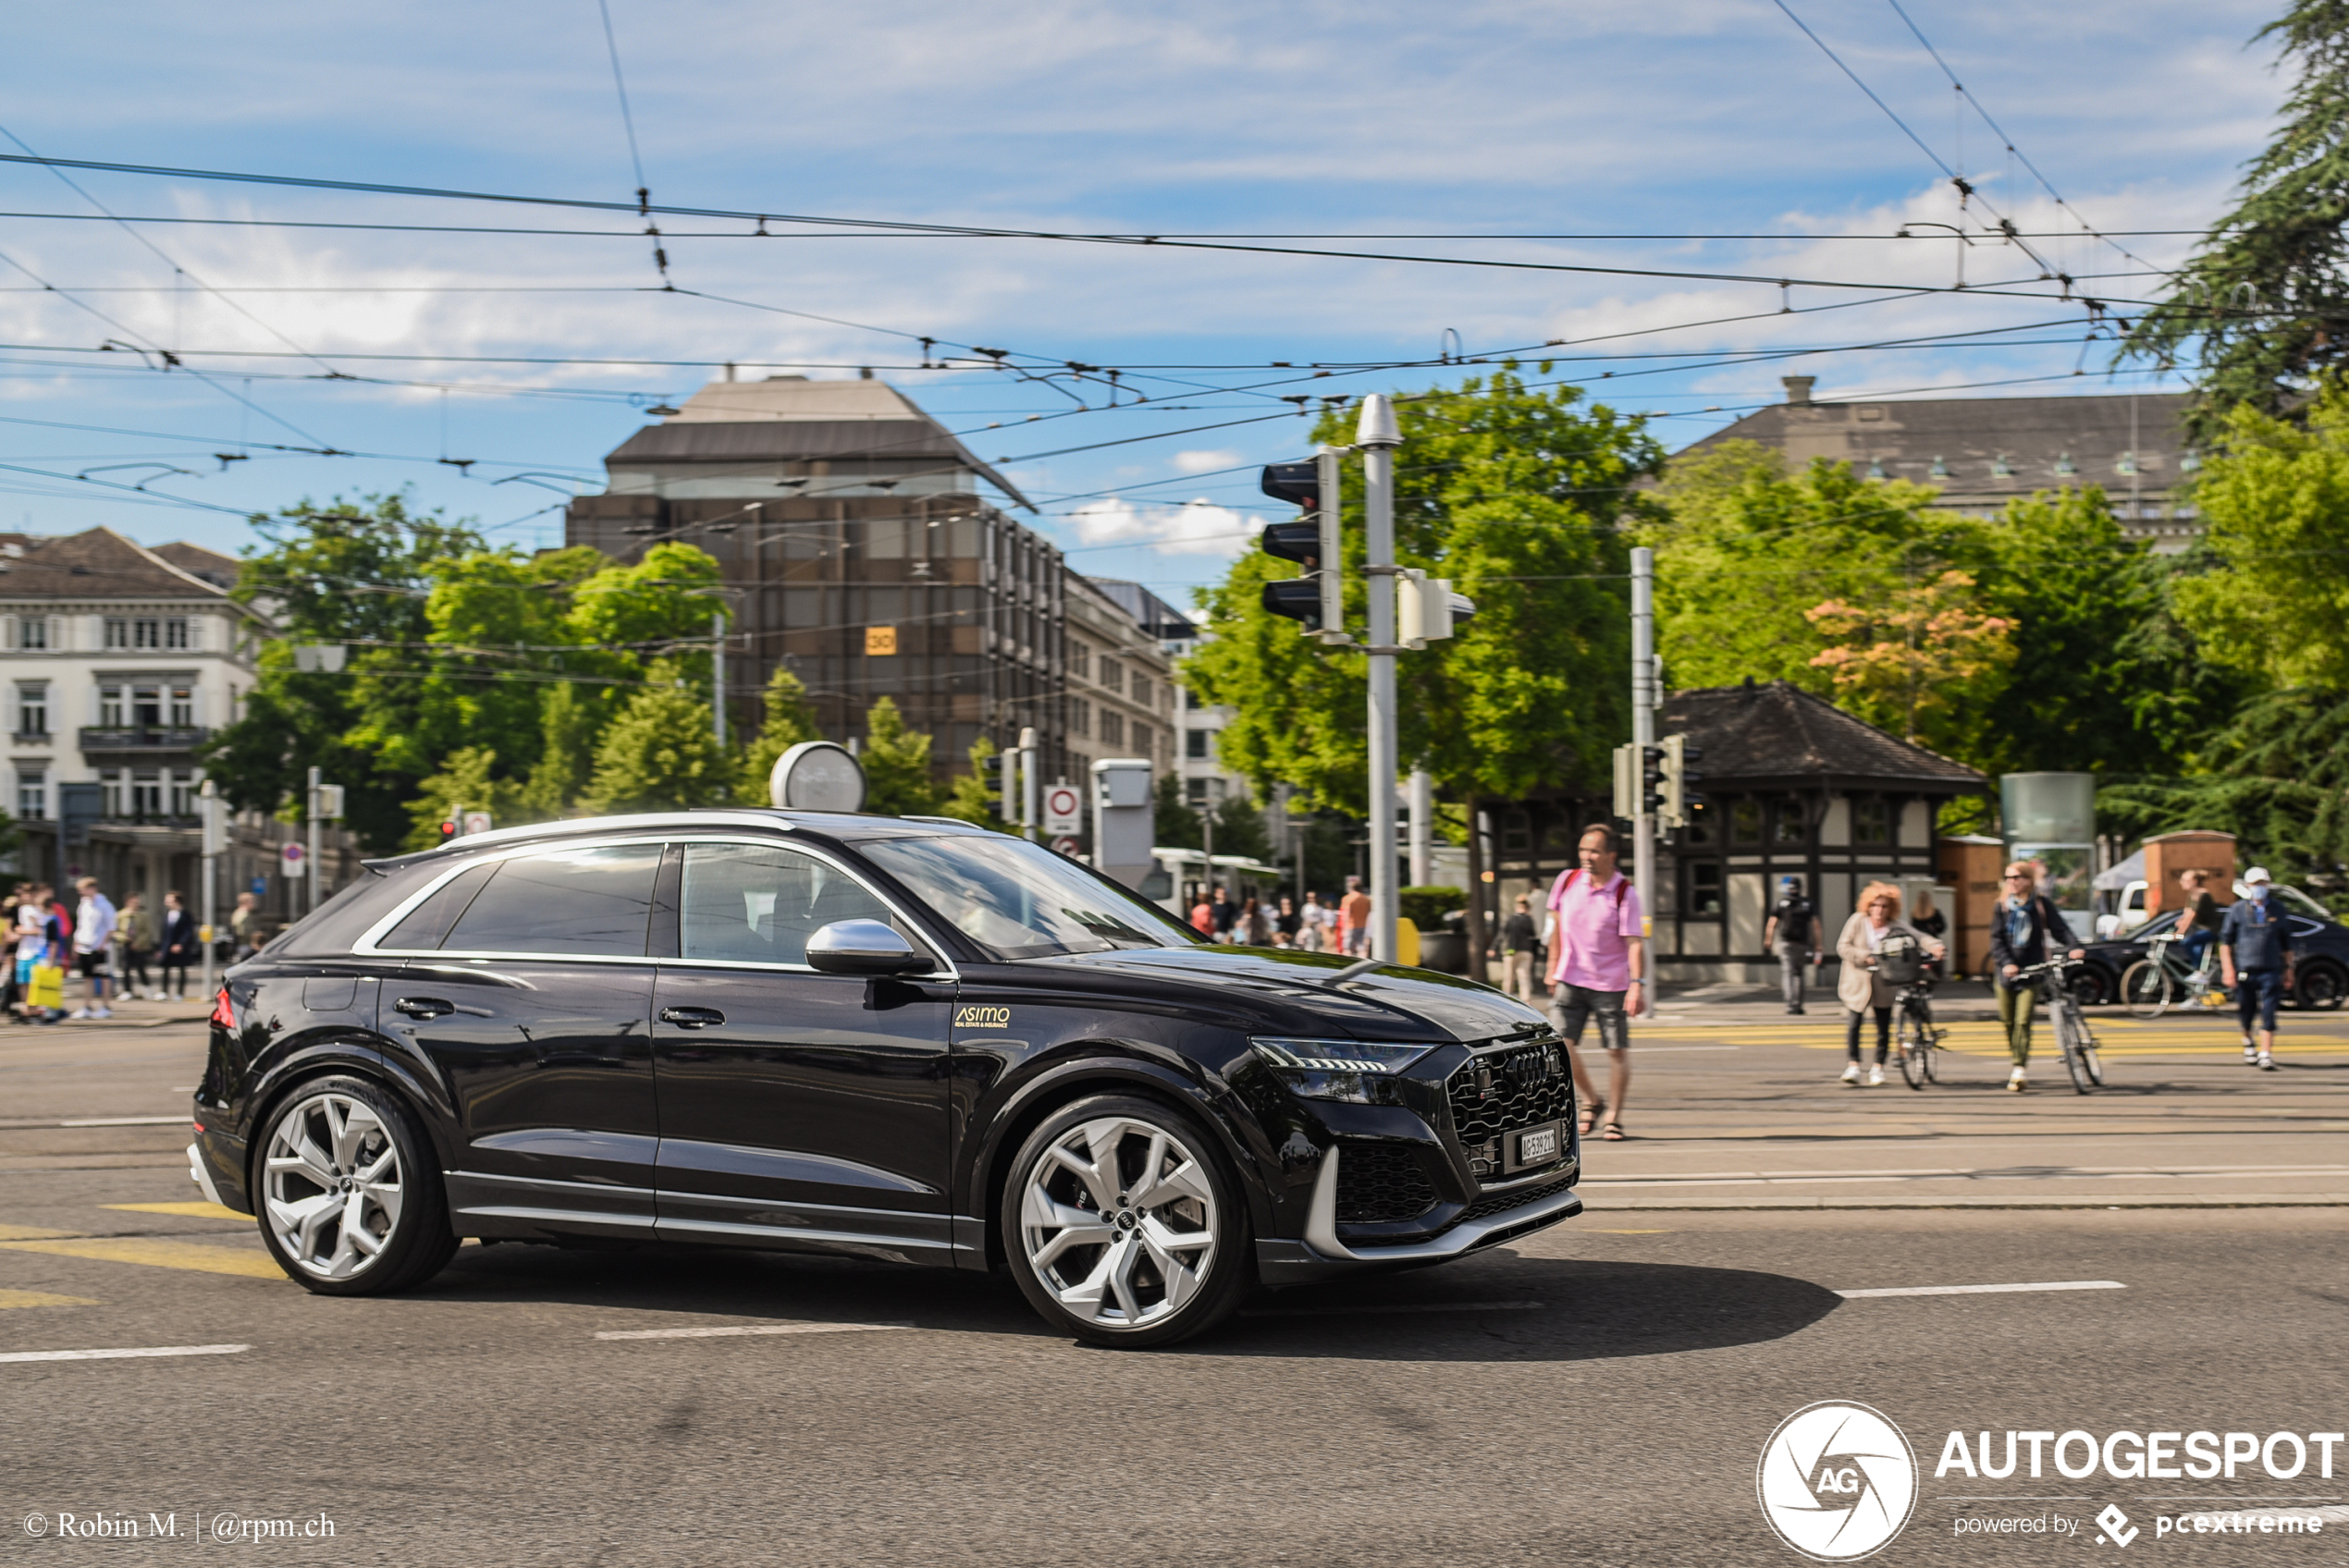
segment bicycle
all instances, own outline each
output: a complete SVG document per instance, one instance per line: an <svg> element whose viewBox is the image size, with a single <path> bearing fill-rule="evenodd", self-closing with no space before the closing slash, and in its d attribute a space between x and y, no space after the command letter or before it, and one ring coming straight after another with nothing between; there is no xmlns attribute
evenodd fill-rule
<svg viewBox="0 0 2349 1568"><path fill-rule="evenodd" d="M2099 1047L2077 998L2062 977L2064 971L2073 966L2073 960L2059 959L2021 969L2014 978L2018 982L2030 981L2038 998L2047 1003L2061 1056L2076 1093L2085 1095L2104 1084Z"/></svg>
<svg viewBox="0 0 2349 1568"><path fill-rule="evenodd" d="M2120 980L2120 997L2134 1016L2143 1019L2156 1019L2171 1007L2219 1006L2225 1000L2225 989L2211 975L2211 955L2207 952L2202 967L2189 970L2174 950L2183 938L2172 931L2149 937L2147 956L2131 964Z"/></svg>
<svg viewBox="0 0 2349 1568"><path fill-rule="evenodd" d="M1932 987L1929 972L1897 993L1895 1043L1903 1079L1912 1090L1922 1090L1927 1083L1938 1083L1937 1053L1948 1031L1934 1024L1929 1008Z"/></svg>

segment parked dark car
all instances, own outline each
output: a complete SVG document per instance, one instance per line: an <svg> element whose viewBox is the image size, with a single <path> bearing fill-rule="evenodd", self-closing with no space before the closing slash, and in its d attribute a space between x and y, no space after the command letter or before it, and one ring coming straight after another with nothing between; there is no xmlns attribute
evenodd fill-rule
<svg viewBox="0 0 2349 1568"><path fill-rule="evenodd" d="M2304 1009L2339 1009L2349 997L2349 927L2334 920L2326 910L2297 888L2279 886L2271 895L2282 903L2299 945L2291 1003ZM2158 915L2122 936L2086 944L2082 966L2072 974L2075 992L2086 1005L2118 1001L2121 978L2130 965L2147 955L2149 937L2173 930L2182 915L2179 911Z"/></svg>
<svg viewBox="0 0 2349 1568"><path fill-rule="evenodd" d="M1453 1258L1580 1213L1574 1097L1558 1040L1537 1012L1457 977L1294 950L1219 948L1125 888L1038 845L943 820L733 810L610 818L497 831L368 866L368 875L228 974L214 1005L210 1060L194 1102L193 1176L213 1200L260 1217L265 1245L293 1280L326 1294L393 1292L435 1275L464 1236L499 1242L682 1243L836 1253L941 1268L1007 1270L1048 1321L1103 1344L1161 1345L1217 1323L1248 1291Z"/></svg>

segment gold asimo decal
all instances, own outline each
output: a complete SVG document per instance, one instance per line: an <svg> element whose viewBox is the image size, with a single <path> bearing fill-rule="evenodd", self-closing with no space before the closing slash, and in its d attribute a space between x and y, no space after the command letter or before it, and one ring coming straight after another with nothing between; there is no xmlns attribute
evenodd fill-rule
<svg viewBox="0 0 2349 1568"><path fill-rule="evenodd" d="M957 1010L954 1019L954 1026L978 1028L1008 1028L1010 1022L1010 1011L1007 1007L994 1006L964 1006Z"/></svg>

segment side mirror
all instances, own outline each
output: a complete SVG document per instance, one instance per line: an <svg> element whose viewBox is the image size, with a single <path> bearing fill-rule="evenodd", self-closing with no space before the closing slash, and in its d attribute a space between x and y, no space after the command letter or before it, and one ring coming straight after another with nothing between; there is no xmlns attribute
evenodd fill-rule
<svg viewBox="0 0 2349 1568"><path fill-rule="evenodd" d="M867 919L837 921L818 930L806 942L806 962L818 972L847 974L885 975L929 968L930 961L914 949L899 932L883 922Z"/></svg>

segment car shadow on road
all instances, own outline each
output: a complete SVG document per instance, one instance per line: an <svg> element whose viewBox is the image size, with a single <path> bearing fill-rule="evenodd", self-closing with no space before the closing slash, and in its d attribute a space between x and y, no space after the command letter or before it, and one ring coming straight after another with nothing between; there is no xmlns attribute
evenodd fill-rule
<svg viewBox="0 0 2349 1568"><path fill-rule="evenodd" d="M1751 1269L1529 1257L1500 1249L1445 1268L1379 1275L1256 1295L1235 1319L1168 1354L1377 1360L1593 1360L1732 1347L1784 1338L1813 1325L1841 1304L1835 1292L1803 1280ZM1068 1341L1038 1317L1007 1278L806 1255L649 1247L606 1251L534 1246L466 1247L446 1271L405 1298L421 1302L544 1305L600 1309L610 1317L597 1328L621 1330L725 1326L740 1322L898 1323L931 1331Z"/></svg>

